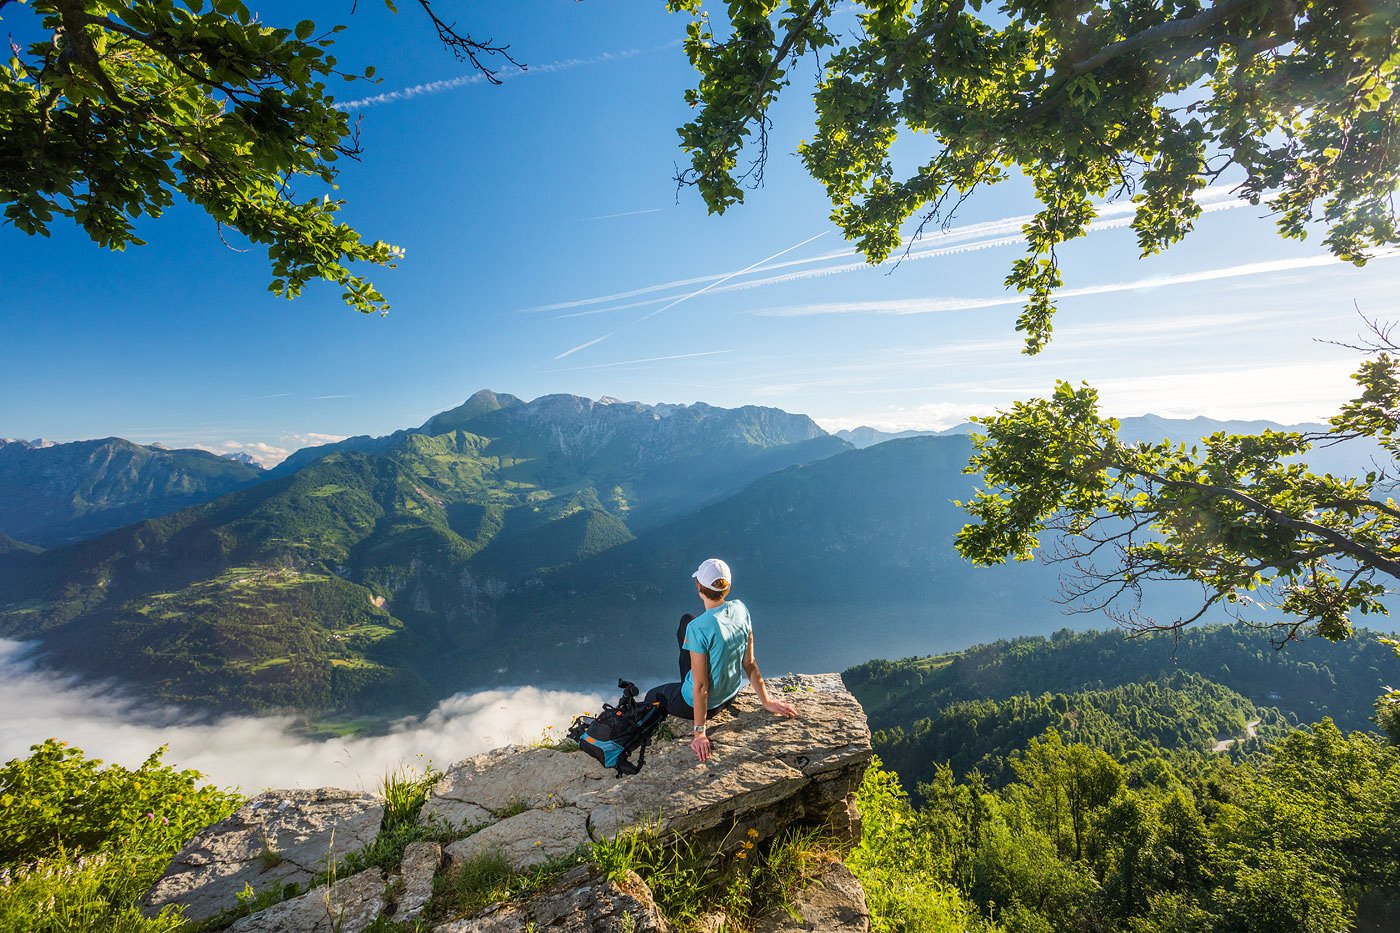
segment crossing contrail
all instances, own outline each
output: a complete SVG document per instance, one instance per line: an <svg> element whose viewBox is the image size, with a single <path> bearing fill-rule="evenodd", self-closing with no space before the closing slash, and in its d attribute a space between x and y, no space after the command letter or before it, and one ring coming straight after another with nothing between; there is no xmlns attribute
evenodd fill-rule
<svg viewBox="0 0 1400 933"><path fill-rule="evenodd" d="M554 357L553 360L564 359L582 350L600 343L628 327L641 323L717 287L734 278L795 250L828 234L830 230L819 233L756 262L740 270L731 273L695 291L675 299L663 306L621 326L600 337L569 349Z"/></svg>

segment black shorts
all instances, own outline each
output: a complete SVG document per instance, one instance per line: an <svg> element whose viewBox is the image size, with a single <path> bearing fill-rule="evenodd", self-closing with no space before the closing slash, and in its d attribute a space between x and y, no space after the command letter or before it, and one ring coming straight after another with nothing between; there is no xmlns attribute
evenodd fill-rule
<svg viewBox="0 0 1400 933"><path fill-rule="evenodd" d="M648 691L644 701L648 704L660 700L669 714L694 722L694 709L684 698L681 691L682 683L676 682L657 686ZM738 695L707 711L707 718L730 707Z"/></svg>

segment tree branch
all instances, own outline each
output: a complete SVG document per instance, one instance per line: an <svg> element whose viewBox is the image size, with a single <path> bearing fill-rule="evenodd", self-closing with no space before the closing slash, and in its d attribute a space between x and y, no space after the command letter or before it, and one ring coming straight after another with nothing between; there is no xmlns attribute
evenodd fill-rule
<svg viewBox="0 0 1400 933"><path fill-rule="evenodd" d="M1316 536L1335 546L1339 551L1392 576L1400 580L1400 561L1364 546L1342 533L1317 523L1293 517L1238 490L1223 486L1186 480L1173 480L1151 471L1139 469L1127 464L1121 464L1119 468L1151 479L1167 487L1191 489L1234 501L1284 528Z"/></svg>
<svg viewBox="0 0 1400 933"><path fill-rule="evenodd" d="M1122 56L1127 55L1158 42L1192 37L1209 30L1236 14L1256 4L1258 0L1222 0L1211 7L1188 19L1174 20L1151 27L1124 39L1109 44L1088 58L1073 64L1070 70L1071 77L1078 77L1095 70Z"/></svg>

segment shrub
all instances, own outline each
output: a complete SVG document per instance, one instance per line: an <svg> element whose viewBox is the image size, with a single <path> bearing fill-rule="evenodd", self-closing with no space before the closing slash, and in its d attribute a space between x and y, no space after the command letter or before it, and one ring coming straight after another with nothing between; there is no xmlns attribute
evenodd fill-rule
<svg viewBox="0 0 1400 933"><path fill-rule="evenodd" d="M125 840L135 827L145 824L150 830L141 835L145 845L173 853L196 832L228 815L242 800L235 794L203 783L203 775L193 770L178 770L161 762L165 746L158 749L135 771L86 757L81 750L53 738L32 747L27 759L13 759L0 769L0 865L13 865L60 853L77 854L96 851L116 840Z"/></svg>

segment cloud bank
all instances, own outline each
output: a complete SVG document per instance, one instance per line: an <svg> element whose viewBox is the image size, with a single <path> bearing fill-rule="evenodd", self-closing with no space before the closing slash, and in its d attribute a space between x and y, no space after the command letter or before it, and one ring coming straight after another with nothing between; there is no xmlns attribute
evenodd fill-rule
<svg viewBox="0 0 1400 933"><path fill-rule="evenodd" d="M344 440L347 436L314 432L282 435L275 444L261 441L247 441L227 440L211 443L200 443L192 445L195 449L205 450L220 455L246 453L265 468L270 468L280 463L296 450L310 446L319 446ZM347 396L327 396L323 398L338 398Z"/></svg>
<svg viewBox="0 0 1400 933"><path fill-rule="evenodd" d="M0 762L27 755L29 746L54 736L81 748L90 756L134 768L159 746L168 744L167 763L198 769L219 786L237 785L249 794L268 787L336 786L374 790L383 774L403 764L442 766L501 745L537 740L552 725L557 735L579 712L599 709L602 701L598 695L525 686L458 694L443 700L428 715L399 720L385 736L313 740L293 734L291 717L233 716L209 722L194 721L174 709L147 704L107 684L88 684L34 667L28 643L0 640Z"/></svg>

